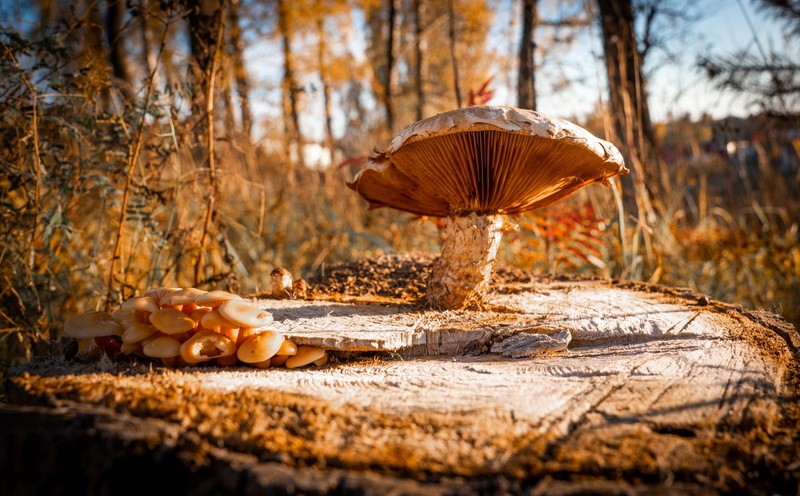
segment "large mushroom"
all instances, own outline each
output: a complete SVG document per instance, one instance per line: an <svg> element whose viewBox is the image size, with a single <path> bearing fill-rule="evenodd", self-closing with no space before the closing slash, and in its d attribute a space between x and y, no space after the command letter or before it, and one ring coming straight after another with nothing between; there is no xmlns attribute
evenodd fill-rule
<svg viewBox="0 0 800 496"><path fill-rule="evenodd" d="M370 208L386 206L425 216L447 217L447 223L443 231L442 253L433 266L427 289L428 302L433 306L454 309L480 306L489 284L504 224L501 215L523 213L549 204L593 182L604 182L614 175L627 173L621 154L614 145L565 120L529 110L497 106L475 106L447 112L411 124L394 137L386 149L370 159L348 186L370 202Z"/></svg>

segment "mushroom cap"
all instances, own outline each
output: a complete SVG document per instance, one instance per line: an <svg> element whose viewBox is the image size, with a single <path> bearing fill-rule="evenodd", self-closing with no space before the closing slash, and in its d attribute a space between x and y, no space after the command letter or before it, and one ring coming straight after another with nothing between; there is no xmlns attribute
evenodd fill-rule
<svg viewBox="0 0 800 496"><path fill-rule="evenodd" d="M326 356L326 352L324 349L314 346L303 345L305 346L299 346L295 355L291 356L286 360L285 364L287 368L293 368L302 367L316 361L321 359Z"/></svg>
<svg viewBox="0 0 800 496"><path fill-rule="evenodd" d="M172 292L162 296L159 302L160 306L170 306L183 305L191 303L194 303L196 298L207 293L206 291L191 287L187 288L184 288L178 291Z"/></svg>
<svg viewBox="0 0 800 496"><path fill-rule="evenodd" d="M160 304L160 299L168 294L176 292L181 290L183 288L175 287L156 287L158 288L153 288L144 292L142 296L148 296L154 298L156 302Z"/></svg>
<svg viewBox="0 0 800 496"><path fill-rule="evenodd" d="M223 303L219 306L218 310L222 317L239 327L254 328L258 328L268 324L273 320L271 313L261 309L243 300L230 300Z"/></svg>
<svg viewBox="0 0 800 496"><path fill-rule="evenodd" d="M209 307L216 307L229 300L242 300L241 296L222 290L214 290L209 292L199 295L194 298L194 303L200 306Z"/></svg>
<svg viewBox="0 0 800 496"><path fill-rule="evenodd" d="M126 328L122 334L122 341L129 344L138 343L156 334L157 330L153 325L140 322L135 322Z"/></svg>
<svg viewBox="0 0 800 496"><path fill-rule="evenodd" d="M370 208L387 206L417 214L440 217L478 212L484 214L515 214L545 206L591 183L605 180L615 175L629 172L619 151L613 144L596 137L584 129L568 121L531 110L500 106L474 106L446 112L411 124L394 137L386 150L371 158L348 186L370 202Z"/></svg>
<svg viewBox="0 0 800 496"><path fill-rule="evenodd" d="M262 362L274 356L279 350L284 340L284 336L274 330L265 330L264 332L258 333L251 336L239 345L237 352L238 359L244 363L252 364Z"/></svg>
<svg viewBox="0 0 800 496"><path fill-rule="evenodd" d="M176 339L169 336L160 336L156 338L148 341L143 344L143 353L147 356L153 358L165 358L176 357L180 355L180 351L181 343Z"/></svg>
<svg viewBox="0 0 800 496"><path fill-rule="evenodd" d="M110 314L105 312L92 311L71 317L64 322L64 330L66 335L78 339L82 339L112 336L121 336L124 329Z"/></svg>
<svg viewBox="0 0 800 496"><path fill-rule="evenodd" d="M210 330L218 330L221 328L232 329L239 328L239 325L229 321L222 316L218 310L212 310L211 312L207 313L201 317L200 322L203 327Z"/></svg>
<svg viewBox="0 0 800 496"><path fill-rule="evenodd" d="M131 309L135 311L140 311L150 313L157 311L159 308L158 302L151 296L140 296L138 297L134 297L121 304L119 308L124 310Z"/></svg>
<svg viewBox="0 0 800 496"><path fill-rule="evenodd" d="M194 364L220 357L233 355L236 351L236 344L228 338L216 332L207 330L196 333L181 345L180 350L181 357L189 364Z"/></svg>
<svg viewBox="0 0 800 496"><path fill-rule="evenodd" d="M173 308L164 308L150 314L149 321L156 329L166 334L177 334L189 331L195 328L197 323L184 313Z"/></svg>

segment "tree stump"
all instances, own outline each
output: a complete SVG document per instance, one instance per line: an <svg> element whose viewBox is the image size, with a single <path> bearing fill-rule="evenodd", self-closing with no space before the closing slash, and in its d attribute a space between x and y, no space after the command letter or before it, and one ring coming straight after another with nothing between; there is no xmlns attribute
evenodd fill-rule
<svg viewBox="0 0 800 496"><path fill-rule="evenodd" d="M53 357L10 372L7 403L0 406L0 494L55 494L72 491L89 494L145 493L161 475L166 482L157 488L179 493L261 494L265 493L493 493L574 494L583 492L624 494L654 491L695 494L737 491L795 494L800 480L799 336L791 326L772 314L746 311L684 290L599 280L511 282L497 287L482 311L441 312L387 297L340 297L335 301L259 300L259 304L273 312L276 328L298 342L326 346L334 357L327 366L299 370L201 367L173 370L144 363L76 363Z"/></svg>

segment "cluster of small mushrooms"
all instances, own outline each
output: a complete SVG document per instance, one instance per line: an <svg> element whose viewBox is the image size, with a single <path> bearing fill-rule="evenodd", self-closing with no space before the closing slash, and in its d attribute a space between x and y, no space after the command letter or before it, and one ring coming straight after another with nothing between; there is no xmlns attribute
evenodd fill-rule
<svg viewBox="0 0 800 496"><path fill-rule="evenodd" d="M503 106L474 106L442 113L409 125L393 138L386 149L372 157L348 186L369 202L370 208L389 207L425 216L447 217L447 224L442 233L442 254L433 265L426 292L430 306L451 309L480 307L488 289L494 263L503 231L509 227L501 215L522 213L548 205L589 184L596 182L606 183L613 176L627 173L622 156L614 145L565 120L530 110Z"/></svg>
<svg viewBox="0 0 800 496"><path fill-rule="evenodd" d="M65 334L79 341L79 353L87 353L95 345L113 358L118 354L134 355L162 361L167 366L186 366L215 361L217 365L230 366L240 363L262 368L281 366L295 368L313 364L319 366L327 363L327 351L318 347L297 345L269 327L273 319L271 314L257 307L235 294L219 290L207 291L191 288L155 288L126 301L111 313L97 311L76 315L65 322Z"/></svg>

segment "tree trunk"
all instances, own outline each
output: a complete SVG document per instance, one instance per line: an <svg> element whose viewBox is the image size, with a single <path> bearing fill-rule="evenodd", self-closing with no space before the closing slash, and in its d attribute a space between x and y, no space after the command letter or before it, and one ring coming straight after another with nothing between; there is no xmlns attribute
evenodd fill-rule
<svg viewBox="0 0 800 496"><path fill-rule="evenodd" d="M198 122L196 129L199 139L206 135L206 123L207 125L205 90L209 75L209 69L212 65L214 54L214 41L216 37L216 21L222 6L220 0L187 0L190 49L193 61L192 68L192 115Z"/></svg>
<svg viewBox="0 0 800 496"><path fill-rule="evenodd" d="M457 108L461 108L463 101L460 86L460 79L456 49L456 24L454 4L454 0L448 0L448 35L451 63L453 74L453 84Z"/></svg>
<svg viewBox="0 0 800 496"><path fill-rule="evenodd" d="M623 184L633 191L633 204L629 204L629 208L635 207L634 215L643 224L642 231L645 243L645 255L652 261L653 254L657 260L651 238L650 227L656 220L649 187L655 185L656 181L649 181L649 176L657 179L657 175L648 174L648 166L657 171L658 166L653 129L651 124L647 102L646 85L642 58L636 43L632 5L631 0L598 0L613 128L609 139L619 146L627 163L631 165L632 174L622 178Z"/></svg>
<svg viewBox="0 0 800 496"><path fill-rule="evenodd" d="M276 213L277 223L274 234L274 249L273 264L282 266L286 245L287 230L290 221L289 198L296 186L296 166L305 167L302 137L299 127L298 94L298 85L295 78L294 61L292 51L292 29L290 17L291 4L284 0L277 0L277 18L278 33L282 41L282 49L284 62L282 84L283 116L286 163L283 186L276 203L272 208Z"/></svg>
<svg viewBox="0 0 800 496"><path fill-rule="evenodd" d="M209 181L207 194L205 215L194 270L194 285L198 287L205 283L205 260L207 240L212 239L212 228L216 226L221 233L222 229L217 225L216 204L219 193L219 188L217 182L215 126L216 86L216 78L223 51L222 46L224 38L225 20L224 3L218 3L218 9L214 11L211 18L202 20L211 28L211 36L203 47L203 57L199 62L204 70L202 78L204 92L203 92L205 132L206 163Z"/></svg>
<svg viewBox="0 0 800 496"><path fill-rule="evenodd" d="M386 51L386 64L385 81L383 81L383 96L386 115L387 127L390 134L394 132L394 110L392 94L392 87L395 58L394 51L394 40L396 17L396 11L395 0L388 0L387 29L387 35L385 51Z"/></svg>
<svg viewBox="0 0 800 496"><path fill-rule="evenodd" d="M424 7L423 0L414 0L413 6L414 12L414 39L415 61L415 91L417 103L415 116L417 120L422 120L425 115L425 94L424 87L426 78L424 68L424 55L426 48L426 44L423 38L424 27L423 23Z"/></svg>
<svg viewBox="0 0 800 496"><path fill-rule="evenodd" d="M305 166L301 135L299 125L298 84L296 80L292 50L292 33L290 23L290 6L286 0L278 0L277 4L278 24L278 29L282 42L282 51L284 62L284 72L282 80L284 107L284 127L290 148L287 151L291 171L289 175L293 177L293 164L296 160L301 167Z"/></svg>
<svg viewBox="0 0 800 496"><path fill-rule="evenodd" d="M241 112L242 132L249 140L251 137L252 123L253 119L249 101L250 87L249 79L245 65L243 53L245 44L241 37L240 12L240 0L231 0L229 8L230 22L231 27L230 30L231 54L237 91L239 97L238 101Z"/></svg>
<svg viewBox="0 0 800 496"><path fill-rule="evenodd" d="M328 64L327 41L327 33L325 29L325 18L321 16L317 18L316 24L318 40L318 59L319 73L322 89L322 93L325 124L325 146L329 153L330 164L333 164L334 158L334 138L332 124L332 107L331 88L328 79L329 69Z"/></svg>
<svg viewBox="0 0 800 496"><path fill-rule="evenodd" d="M126 5L124 0L108 0L105 19L105 28L106 38L110 47L109 58L113 71L114 77L122 83L120 87L123 91L125 97L129 99L133 96L134 92L133 78L129 58L124 43L123 25L125 20L126 10Z"/></svg>
<svg viewBox="0 0 800 496"><path fill-rule="evenodd" d="M535 69L535 51L536 47L535 34L537 22L537 4L538 0L522 0L523 4L523 13L522 34L519 47L518 94L518 107L536 110Z"/></svg>
<svg viewBox="0 0 800 496"><path fill-rule="evenodd" d="M795 462L800 454L799 412L795 400L800 392L797 332L770 314L747 312L683 290L599 281L524 282L504 278L482 312L437 312L374 296L375 284L391 284L399 273L384 281L373 273L339 274L343 281L363 277L371 283L356 296L330 295L339 301L261 300L259 304L274 314L274 327L299 343L323 345L339 356L334 364L311 369L195 367L176 372L146 364L84 364L51 358L12 372L7 385L9 404L0 407L0 488L3 494L37 494L57 480L62 491L101 488L100 493L135 492L165 473L163 489L175 494L208 492L209 486L222 493L452 493L607 494L756 492L792 494L800 481ZM516 350L533 350L557 334L572 333L568 349L547 348L527 359L508 359Z"/></svg>

